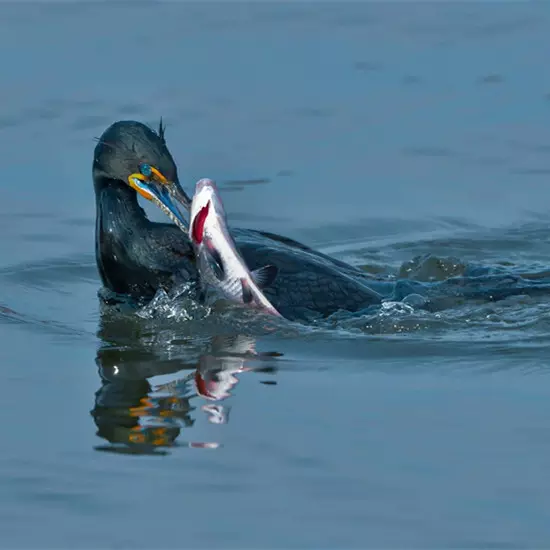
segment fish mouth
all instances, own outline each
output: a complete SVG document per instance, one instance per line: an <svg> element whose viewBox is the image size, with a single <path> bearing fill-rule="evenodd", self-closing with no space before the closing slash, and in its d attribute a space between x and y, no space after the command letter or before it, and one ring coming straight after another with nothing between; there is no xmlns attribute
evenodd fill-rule
<svg viewBox="0 0 550 550"><path fill-rule="evenodd" d="M155 204L185 233L189 233L189 228L188 223L183 213L185 209L189 213L191 206L191 200L177 182L152 180L146 181L138 174L132 174L128 179L129 185L133 188L142 196Z"/></svg>
<svg viewBox="0 0 550 550"><path fill-rule="evenodd" d="M217 186L214 180L213 180L209 178L200 178L202 179L198 180L195 186L195 194L197 194L201 192L205 187L210 188L216 191L217 193Z"/></svg>

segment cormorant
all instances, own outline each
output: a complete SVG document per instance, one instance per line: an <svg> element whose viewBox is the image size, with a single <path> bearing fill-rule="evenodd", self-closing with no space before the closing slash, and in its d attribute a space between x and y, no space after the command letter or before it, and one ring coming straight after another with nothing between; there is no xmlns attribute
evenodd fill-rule
<svg viewBox="0 0 550 550"><path fill-rule="evenodd" d="M168 290L174 283L174 278L196 280L197 274L192 247L187 232L187 222L182 212L190 208L190 199L180 185L176 165L167 147L162 120L157 132L137 121L118 121L107 128L99 139L94 151L93 172L97 209L95 244L97 266L104 286L113 292L139 299L151 299L159 287ZM264 231L232 228L232 233L240 252L251 271L269 263L278 267L278 276L270 286L264 289L266 296L285 317L292 319L305 318L310 312L326 316L340 309L356 311L380 302L381 296L366 285L366 279L359 269L314 250L294 240ZM137 193L159 206L174 224L151 222L138 203Z"/></svg>

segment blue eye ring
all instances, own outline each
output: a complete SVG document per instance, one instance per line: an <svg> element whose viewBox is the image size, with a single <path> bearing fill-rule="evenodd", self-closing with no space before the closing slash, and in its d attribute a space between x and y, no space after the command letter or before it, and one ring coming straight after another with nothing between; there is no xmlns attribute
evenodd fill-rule
<svg viewBox="0 0 550 550"><path fill-rule="evenodd" d="M152 169L150 165L146 163L142 163L141 165L140 163L140 173L144 176L149 178L152 174Z"/></svg>

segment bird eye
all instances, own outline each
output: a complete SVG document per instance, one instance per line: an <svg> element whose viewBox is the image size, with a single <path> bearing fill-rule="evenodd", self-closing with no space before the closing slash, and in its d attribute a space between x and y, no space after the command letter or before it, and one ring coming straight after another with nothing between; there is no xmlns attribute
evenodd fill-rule
<svg viewBox="0 0 550 550"><path fill-rule="evenodd" d="M144 163L140 165L140 171L142 175L149 178L152 174L152 169L150 165L145 163Z"/></svg>

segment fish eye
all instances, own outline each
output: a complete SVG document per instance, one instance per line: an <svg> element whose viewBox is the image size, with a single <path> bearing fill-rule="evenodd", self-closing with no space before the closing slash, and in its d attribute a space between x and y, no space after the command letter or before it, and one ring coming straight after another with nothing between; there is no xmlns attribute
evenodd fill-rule
<svg viewBox="0 0 550 550"><path fill-rule="evenodd" d="M150 165L146 163L142 163L139 168L142 175L149 178L152 174L152 169Z"/></svg>

